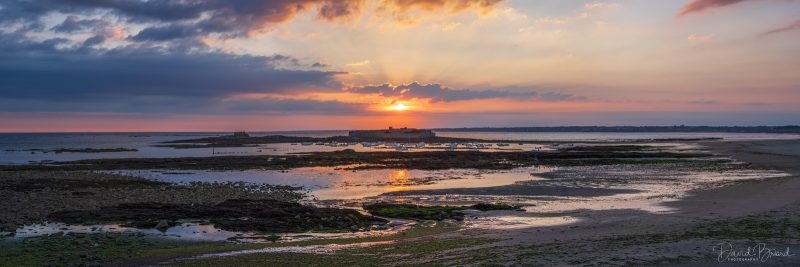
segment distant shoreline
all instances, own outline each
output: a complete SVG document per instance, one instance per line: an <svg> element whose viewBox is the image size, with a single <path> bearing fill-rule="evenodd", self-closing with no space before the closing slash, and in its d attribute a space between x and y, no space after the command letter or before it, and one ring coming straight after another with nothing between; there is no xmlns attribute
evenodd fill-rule
<svg viewBox="0 0 800 267"><path fill-rule="evenodd" d="M683 126L677 125L675 126L551 126L529 127L473 127L451 128L421 128L435 131L446 132L529 132L570 133L578 132L595 133L637 133L641 132L646 133L767 133L790 134L800 134L800 125L768 126ZM163 134L196 135L205 135L228 134L232 131L155 131L113 132L91 131L76 131L74 132L0 132L0 134L123 134L140 135ZM311 133L343 132L355 130L371 130L364 128L365 129L303 130L293 130L265 131L259 130L247 131L248 133L261 134L265 133L276 134Z"/></svg>
<svg viewBox="0 0 800 267"><path fill-rule="evenodd" d="M451 132L555 132L588 132L592 133L603 132L638 133L638 132L657 133L679 132L694 133L779 133L796 134L800 133L800 126L788 125L786 126L564 126L542 127L484 127L462 128L433 128L434 131Z"/></svg>

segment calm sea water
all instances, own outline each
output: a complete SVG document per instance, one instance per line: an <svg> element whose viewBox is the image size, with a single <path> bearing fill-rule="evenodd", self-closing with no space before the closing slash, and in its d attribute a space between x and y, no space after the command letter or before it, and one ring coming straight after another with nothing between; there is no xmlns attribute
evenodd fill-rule
<svg viewBox="0 0 800 267"><path fill-rule="evenodd" d="M208 132L206 133L24 133L0 133L0 164L21 164L51 160L60 161L100 158L163 157L180 157L213 156L210 148L192 149L178 149L154 147L159 142L226 135L230 133ZM795 139L800 139L800 135L778 134L726 133L557 133L470 132L438 132L439 136L498 140L555 141L571 141L575 142L586 141L644 139L717 137L732 140ZM305 146L286 144L270 144L257 147L233 148L215 148L216 155L264 155L316 151L329 151L343 149L320 146ZM139 149L135 152L89 153L45 153L27 150L36 149L50 150L60 148L128 148ZM326 137L340 135L347 135L347 131L310 131L306 132L262 132L250 133L255 136L278 134L315 137Z"/></svg>

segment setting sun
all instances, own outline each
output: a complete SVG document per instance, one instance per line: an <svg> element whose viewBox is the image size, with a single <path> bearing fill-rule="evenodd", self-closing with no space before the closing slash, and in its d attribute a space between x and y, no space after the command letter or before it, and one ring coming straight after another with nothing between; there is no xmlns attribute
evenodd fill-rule
<svg viewBox="0 0 800 267"><path fill-rule="evenodd" d="M395 111L405 111L410 109L411 108L407 105L403 103L397 103L393 105L388 109Z"/></svg>

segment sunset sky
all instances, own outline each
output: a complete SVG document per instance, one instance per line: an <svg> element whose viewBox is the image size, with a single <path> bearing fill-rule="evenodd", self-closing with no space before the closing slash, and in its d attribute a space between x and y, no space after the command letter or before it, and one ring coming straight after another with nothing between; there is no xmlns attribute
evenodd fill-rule
<svg viewBox="0 0 800 267"><path fill-rule="evenodd" d="M397 127L493 127L583 125L773 125L800 124L800 0L645 0L626 1L548 0L284 0L262 1L234 0L163 1L105 0L5 0L0 3L0 131L191 131L349 129Z"/></svg>

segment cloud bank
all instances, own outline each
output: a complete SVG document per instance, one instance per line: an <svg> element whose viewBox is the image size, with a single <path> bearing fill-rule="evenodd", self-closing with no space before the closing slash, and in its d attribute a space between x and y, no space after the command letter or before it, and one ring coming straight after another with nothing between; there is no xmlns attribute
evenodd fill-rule
<svg viewBox="0 0 800 267"><path fill-rule="evenodd" d="M52 30L59 32L70 32L89 27L98 21L78 19L78 15L84 16L101 13L114 17L129 24L137 24L146 25L143 29L131 37L130 41L167 41L175 39L211 36L224 39L244 37L270 30L271 26L289 21L302 12L315 11L319 19L330 21L346 21L360 14L366 6L366 0L209 0L187 1L180 0L148 1L113 0L104 1L88 0L42 0L38 1L10 0L2 4L0 11L0 25L11 23L24 23L30 28L42 28L41 17L55 12L72 15L66 21ZM379 10L383 10L390 16L404 13L413 9L420 9L432 11L445 10L453 13L473 8L486 9L496 6L501 0L377 0Z"/></svg>
<svg viewBox="0 0 800 267"><path fill-rule="evenodd" d="M32 40L20 32L0 33L0 112L44 111L131 112L198 113L198 112L241 113L270 111L297 112L304 111L334 113L342 110L350 112L356 108L352 105L332 102L266 99L254 101L222 101L229 95L252 93L267 93L282 94L341 90L342 85L335 77L343 72L315 70L310 66L305 69L297 58L278 54L267 56L229 54L211 50L184 50L142 45L108 49L97 48L83 44L74 45L64 38L53 38L40 41ZM68 17L64 22L54 27L57 31L96 31L101 34L109 29L104 21L83 21Z"/></svg>

